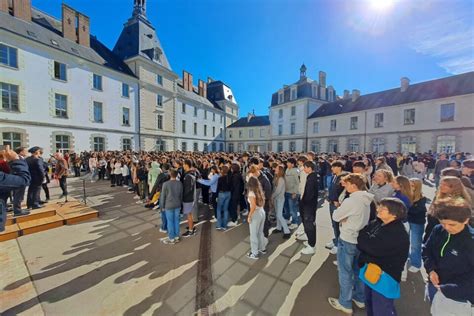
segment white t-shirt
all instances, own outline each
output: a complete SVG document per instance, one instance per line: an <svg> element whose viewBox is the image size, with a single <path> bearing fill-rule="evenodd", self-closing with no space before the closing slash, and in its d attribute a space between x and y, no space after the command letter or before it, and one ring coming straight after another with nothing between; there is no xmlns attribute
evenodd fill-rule
<svg viewBox="0 0 474 316"><path fill-rule="evenodd" d="M249 191L248 196L248 198L247 199L249 204L251 203L250 201L250 197L256 198L256 196L254 192L253 191ZM263 206L260 206L256 205L256 211L259 210L260 210L264 211Z"/></svg>

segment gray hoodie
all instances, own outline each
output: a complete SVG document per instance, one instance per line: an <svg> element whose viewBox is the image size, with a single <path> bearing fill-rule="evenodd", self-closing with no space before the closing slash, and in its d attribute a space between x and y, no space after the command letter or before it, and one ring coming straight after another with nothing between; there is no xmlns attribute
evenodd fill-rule
<svg viewBox="0 0 474 316"><path fill-rule="evenodd" d="M340 238L346 242L353 244L357 244L357 238L360 230L368 224L370 216L370 205L373 200L374 195L365 191L357 191L350 194L350 196L343 201L340 207L335 210L333 214L333 220L340 223ZM346 220L342 222L345 218Z"/></svg>
<svg viewBox="0 0 474 316"><path fill-rule="evenodd" d="M374 194L374 199L376 203L379 203L383 198L392 197L395 192L392 186L388 183L387 183L382 186L379 185L374 183L371 187L368 192Z"/></svg>
<svg viewBox="0 0 474 316"><path fill-rule="evenodd" d="M172 209L181 208L182 202L183 191L183 187L182 183L178 180L170 180L163 183L163 184L160 196L160 202L159 202L161 210L168 210Z"/></svg>

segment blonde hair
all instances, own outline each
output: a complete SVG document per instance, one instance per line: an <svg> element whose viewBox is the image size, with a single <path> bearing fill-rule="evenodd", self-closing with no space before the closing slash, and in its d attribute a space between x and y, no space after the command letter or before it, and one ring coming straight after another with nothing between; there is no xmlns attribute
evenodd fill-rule
<svg viewBox="0 0 474 316"><path fill-rule="evenodd" d="M381 173L383 174L385 179L386 179L386 183L391 183L393 180L393 173L391 171L384 169L380 169L375 172L377 173Z"/></svg>
<svg viewBox="0 0 474 316"><path fill-rule="evenodd" d="M440 183L442 182L446 184L451 190L451 193L442 193L439 189L436 195L435 200L441 200L443 199L452 197L453 198L462 198L468 202L471 203L471 198L467 192L462 182L459 178L452 176L445 176L447 177L442 177Z"/></svg>
<svg viewBox="0 0 474 316"><path fill-rule="evenodd" d="M423 184L421 180L417 178L411 178L410 181L411 184L413 184L412 194L413 200L413 202L416 202L423 198L422 188L422 184Z"/></svg>

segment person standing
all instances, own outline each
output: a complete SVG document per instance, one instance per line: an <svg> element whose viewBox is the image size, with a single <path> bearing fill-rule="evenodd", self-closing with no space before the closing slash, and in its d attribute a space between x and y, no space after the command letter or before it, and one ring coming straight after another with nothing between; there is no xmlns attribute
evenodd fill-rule
<svg viewBox="0 0 474 316"><path fill-rule="evenodd" d="M161 190L160 199L159 203L161 210L165 214L166 218L167 226L168 238L163 239L162 242L166 244L174 244L179 241L180 229L180 223L179 216L182 203L183 191L183 185L177 178L178 173L177 173L176 169L169 170L170 180L163 183Z"/></svg>
<svg viewBox="0 0 474 316"><path fill-rule="evenodd" d="M260 253L265 254L266 252L266 239L264 236L264 224L266 215L264 210L265 198L261 185L257 178L251 175L248 179L247 185L249 209L248 219L250 235L250 241L251 251L247 255L248 259L258 260Z"/></svg>
<svg viewBox="0 0 474 316"><path fill-rule="evenodd" d="M27 210L22 210L21 205L24 198L26 187L27 186L23 186L13 191L13 205L14 215L17 216L24 215L28 215L30 212ZM20 147L15 150L16 154L17 153L20 160L25 160L28 154L28 149L24 147Z"/></svg>
<svg viewBox="0 0 474 316"><path fill-rule="evenodd" d="M55 160L56 158L55 174L55 178L58 179L60 187L62 191L62 193L59 198L60 199L64 197L67 199L67 193L68 195L67 186L67 178L69 170L69 167L67 162L64 158L62 154L60 152L56 152L54 155Z"/></svg>
<svg viewBox="0 0 474 316"><path fill-rule="evenodd" d="M238 219L238 214L237 210L242 198L244 190L244 181L241 174L240 167L236 162L231 165L231 173L232 171L231 178L231 196L229 206L229 212L230 220L228 223L228 227L236 227Z"/></svg>
<svg viewBox="0 0 474 316"><path fill-rule="evenodd" d="M304 171L307 176L304 191L300 203L300 212L305 233L308 239L306 247L300 252L303 254L311 255L315 253L316 237L316 213L318 201L318 177L315 171L315 164L311 161L306 161L304 164Z"/></svg>
<svg viewBox="0 0 474 316"><path fill-rule="evenodd" d="M445 153L441 153L443 154L440 154L439 159L436 161L434 169L434 177L436 189L438 189L441 177L441 171L446 168L449 167L449 159L448 161L447 156Z"/></svg>
<svg viewBox="0 0 474 316"><path fill-rule="evenodd" d="M220 177L218 178L217 191L218 195L217 214L216 212L217 217L216 230L226 230L229 216L229 204L231 197L231 192L232 186L231 177L229 173L229 168L225 165L220 168Z"/></svg>
<svg viewBox="0 0 474 316"><path fill-rule="evenodd" d="M417 273L421 267L421 251L424 228L426 220L426 211L427 213L426 205L427 199L423 195L422 190L423 180L416 178L411 178L410 182L412 190L413 204L408 210L408 218L410 241L410 251L409 256L410 266L407 270L413 273Z"/></svg>
<svg viewBox="0 0 474 316"><path fill-rule="evenodd" d="M360 252L357 248L357 240L360 230L368 224L370 216L370 205L373 200L373 195L365 191L366 185L363 175L356 174L352 173L342 178L346 191L350 194L333 213L333 220L340 223L340 235L338 243L337 259L339 283L340 289L339 294L339 298L328 297L329 304L335 309L348 313L352 313L352 301L360 308L365 307L364 285L359 278L359 270L358 261Z"/></svg>
<svg viewBox="0 0 474 316"><path fill-rule="evenodd" d="M184 215L187 216L188 229L183 235L183 237L188 237L195 236L196 232L196 228L194 226L193 216L192 212L195 202L197 204L195 190L196 192L196 177L192 170L193 163L190 159L186 159L183 165L183 169L184 173L182 177L183 187L183 196L182 200L183 204L183 208L182 210Z"/></svg>
<svg viewBox="0 0 474 316"><path fill-rule="evenodd" d="M283 208L285 200L285 173L283 165L277 165L274 180L273 190L272 197L274 207L276 215L277 223L276 228L274 232L283 232L283 239L290 239L290 230L284 217L283 216Z"/></svg>
<svg viewBox="0 0 474 316"><path fill-rule="evenodd" d="M291 225L288 227L291 229L296 229L300 223L300 219L298 215L299 184L299 176L300 172L296 166L296 160L293 158L289 158L286 163L287 167L284 177L285 188L285 192L284 194L286 205L288 205L289 213L288 215L291 215Z"/></svg>
<svg viewBox="0 0 474 316"><path fill-rule="evenodd" d="M31 181L28 188L27 197L27 209L37 209L42 207L39 202L39 195L44 178L44 166L40 156L43 149L35 145L34 147L30 148L29 151L31 155L25 159L28 165L31 177ZM16 215L20 215L21 209L16 211Z"/></svg>

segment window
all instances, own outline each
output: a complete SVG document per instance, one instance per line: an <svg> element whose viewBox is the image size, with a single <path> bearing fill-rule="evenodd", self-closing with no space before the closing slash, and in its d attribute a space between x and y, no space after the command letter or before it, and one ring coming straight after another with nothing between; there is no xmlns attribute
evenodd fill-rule
<svg viewBox="0 0 474 316"><path fill-rule="evenodd" d="M265 137L265 129L261 128L263 129L260 129L260 137Z"/></svg>
<svg viewBox="0 0 474 316"><path fill-rule="evenodd" d="M0 64L15 68L18 68L18 56L17 49L3 44L0 44Z"/></svg>
<svg viewBox="0 0 474 316"><path fill-rule="evenodd" d="M197 133L197 123L194 123L193 131L194 135L197 135L198 131Z"/></svg>
<svg viewBox="0 0 474 316"><path fill-rule="evenodd" d="M228 151L232 153L234 152L234 144L233 143L229 143L228 146Z"/></svg>
<svg viewBox="0 0 474 316"><path fill-rule="evenodd" d="M182 113L186 113L186 104L184 103L182 103Z"/></svg>
<svg viewBox="0 0 474 316"><path fill-rule="evenodd" d="M65 64L55 61L54 62L54 78L60 80L67 81L67 67Z"/></svg>
<svg viewBox="0 0 474 316"><path fill-rule="evenodd" d="M157 102L157 106L161 107L162 105L163 107L163 96L159 94L157 94L157 100L156 98Z"/></svg>
<svg viewBox="0 0 474 316"><path fill-rule="evenodd" d="M295 116L296 114L296 107L294 106L292 107L291 108L291 116Z"/></svg>
<svg viewBox="0 0 474 316"><path fill-rule="evenodd" d="M358 128L358 117L351 117L350 120L350 130L357 130Z"/></svg>
<svg viewBox="0 0 474 316"><path fill-rule="evenodd" d="M215 127L212 127L212 137L215 137Z"/></svg>
<svg viewBox="0 0 474 316"><path fill-rule="evenodd" d="M317 134L318 132L319 134L319 122L313 122L313 133Z"/></svg>
<svg viewBox="0 0 474 316"><path fill-rule="evenodd" d="M187 150L187 143L186 142L182 142L181 147L181 151L186 152Z"/></svg>
<svg viewBox="0 0 474 316"><path fill-rule="evenodd" d="M67 118L68 118L67 107L67 96L65 95L59 94L55 94L55 113L56 117Z"/></svg>
<svg viewBox="0 0 474 316"><path fill-rule="evenodd" d="M1 83L0 86L1 87L2 109L8 111L19 111L19 92L18 94L19 87L16 85L9 84L5 83Z"/></svg>
<svg viewBox="0 0 474 316"><path fill-rule="evenodd" d="M102 123L103 121L103 104L100 102L93 101L93 110L94 122L98 123Z"/></svg>
<svg viewBox="0 0 474 316"><path fill-rule="evenodd" d="M282 152L283 150L283 143L282 142L278 142L277 145L277 150L278 152Z"/></svg>
<svg viewBox="0 0 474 316"><path fill-rule="evenodd" d="M297 142L291 141L289 143L289 151L292 152L296 151L296 143Z"/></svg>
<svg viewBox="0 0 474 316"><path fill-rule="evenodd" d="M348 151L351 152L359 152L359 140L357 139L349 139L348 144Z"/></svg>
<svg viewBox="0 0 474 316"><path fill-rule="evenodd" d="M3 145L9 145L12 150L14 150L19 147L21 146L21 135L20 133L10 132L3 132L2 135L3 141Z"/></svg>
<svg viewBox="0 0 474 316"><path fill-rule="evenodd" d="M194 107L194 117L197 117L198 115L198 109L195 105Z"/></svg>
<svg viewBox="0 0 474 316"><path fill-rule="evenodd" d="M94 89L102 91L102 76L95 74L93 74L93 87Z"/></svg>
<svg viewBox="0 0 474 316"><path fill-rule="evenodd" d="M161 85L162 87L163 83L163 77L161 75L157 74L156 80L157 78L157 84Z"/></svg>
<svg viewBox="0 0 474 316"><path fill-rule="evenodd" d="M281 93L279 94L279 98L278 102L279 104L283 103L283 93Z"/></svg>
<svg viewBox="0 0 474 316"><path fill-rule="evenodd" d="M372 151L377 153L381 153L385 152L385 139L381 138L374 138L372 141Z"/></svg>
<svg viewBox="0 0 474 316"><path fill-rule="evenodd" d="M328 142L328 152L333 153L337 153L338 151L338 140L336 139L330 139Z"/></svg>
<svg viewBox="0 0 474 316"><path fill-rule="evenodd" d="M94 137L93 140L93 150L96 151L104 151L105 149L105 139L102 137Z"/></svg>
<svg viewBox="0 0 474 316"><path fill-rule="evenodd" d="M311 146L311 151L315 152L316 153L320 152L320 142L316 140L312 140L311 143L310 148Z"/></svg>
<svg viewBox="0 0 474 316"><path fill-rule="evenodd" d="M157 128L158 130L162 130L163 128L163 116L161 115L157 115Z"/></svg>
<svg viewBox="0 0 474 316"><path fill-rule="evenodd" d="M295 134L296 123L292 122L294 123L291 123L290 128L290 134L293 135Z"/></svg>
<svg viewBox="0 0 474 316"><path fill-rule="evenodd" d="M203 148L204 151L207 152L208 152L208 144L206 143L204 143Z"/></svg>
<svg viewBox="0 0 474 316"><path fill-rule="evenodd" d="M195 142L193 144L193 151L196 151L194 152L198 151L198 144L199 143Z"/></svg>
<svg viewBox="0 0 474 316"><path fill-rule="evenodd" d="M404 125L411 125L415 124L415 109L405 109L404 112Z"/></svg>
<svg viewBox="0 0 474 316"><path fill-rule="evenodd" d="M182 120L182 133L186 133L186 120Z"/></svg>
<svg viewBox="0 0 474 316"><path fill-rule="evenodd" d="M232 136L232 131L229 131L229 137L231 140Z"/></svg>
<svg viewBox="0 0 474 316"><path fill-rule="evenodd" d="M248 134L249 138L253 138L254 136L254 130L252 129L251 128L248 132Z"/></svg>
<svg viewBox="0 0 474 316"><path fill-rule="evenodd" d="M222 152L224 151L224 144L223 143L219 143L219 151Z"/></svg>
<svg viewBox="0 0 474 316"><path fill-rule="evenodd" d="M294 100L297 98L296 95L296 89L293 89L291 92L291 99Z"/></svg>
<svg viewBox="0 0 474 316"><path fill-rule="evenodd" d="M213 114L213 121L214 123L216 119L216 115L214 112Z"/></svg>
<svg viewBox="0 0 474 316"><path fill-rule="evenodd" d="M166 150L166 141L162 140L157 140L156 143L156 149L157 151L161 151L161 152Z"/></svg>
<svg viewBox="0 0 474 316"><path fill-rule="evenodd" d="M383 127L384 119L384 114L382 113L376 113L375 115L374 126L375 128L379 128Z"/></svg>
<svg viewBox="0 0 474 316"><path fill-rule="evenodd" d="M220 115L220 123L223 123L223 115Z"/></svg>
<svg viewBox="0 0 474 316"><path fill-rule="evenodd" d="M283 133L283 125L279 124L281 125L278 125L278 134L280 137Z"/></svg>
<svg viewBox="0 0 474 316"><path fill-rule="evenodd" d="M55 140L55 151L69 151L70 147L70 137L67 135L56 135Z"/></svg>
<svg viewBox="0 0 474 316"><path fill-rule="evenodd" d="M337 125L337 123L335 119L334 119L330 121L330 131L336 131Z"/></svg>
<svg viewBox="0 0 474 316"><path fill-rule="evenodd" d="M122 150L124 151L131 150L131 139L127 138L123 138L125 139L122 139Z"/></svg>
<svg viewBox="0 0 474 316"><path fill-rule="evenodd" d="M130 98L129 97L129 85L124 83L122 83L122 97Z"/></svg>
<svg viewBox="0 0 474 316"><path fill-rule="evenodd" d="M207 110L204 110L204 119L207 120Z"/></svg>
<svg viewBox="0 0 474 316"><path fill-rule="evenodd" d="M416 137L410 136L406 136L408 137L402 137L400 140L400 144L401 152L404 153L415 153L416 151Z"/></svg>
<svg viewBox="0 0 474 316"><path fill-rule="evenodd" d="M212 153L213 152L217 151L216 150L216 143L212 143L211 146Z"/></svg>
<svg viewBox="0 0 474 316"><path fill-rule="evenodd" d="M243 134L242 130L239 130L239 138L242 138Z"/></svg>
<svg viewBox="0 0 474 316"><path fill-rule="evenodd" d="M438 136L437 139L437 152L440 153L446 153L450 154L455 152L456 146L456 137L454 136Z"/></svg>
<svg viewBox="0 0 474 316"><path fill-rule="evenodd" d="M130 126L130 109L126 108L123 108L122 115L122 125Z"/></svg>
<svg viewBox="0 0 474 316"><path fill-rule="evenodd" d="M317 98L317 86L313 86L312 89L312 96L313 98Z"/></svg>
<svg viewBox="0 0 474 316"><path fill-rule="evenodd" d="M442 104L440 108L440 121L443 122L450 121L454 121L455 109L455 104L453 103L449 104Z"/></svg>
<svg viewBox="0 0 474 316"><path fill-rule="evenodd" d="M204 136L207 136L207 125L204 125Z"/></svg>
<svg viewBox="0 0 474 316"><path fill-rule="evenodd" d="M283 109L279 109L278 116L279 119L283 118Z"/></svg>

